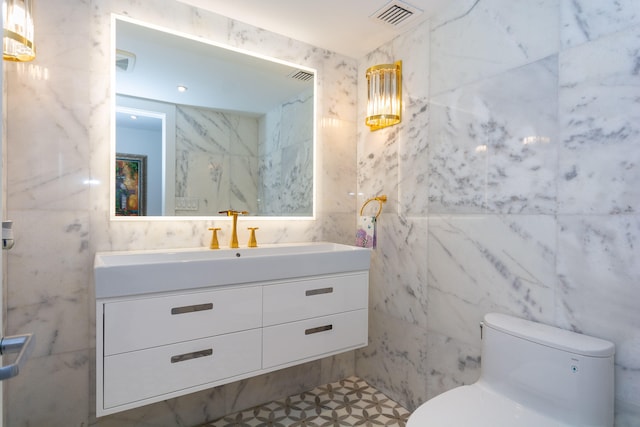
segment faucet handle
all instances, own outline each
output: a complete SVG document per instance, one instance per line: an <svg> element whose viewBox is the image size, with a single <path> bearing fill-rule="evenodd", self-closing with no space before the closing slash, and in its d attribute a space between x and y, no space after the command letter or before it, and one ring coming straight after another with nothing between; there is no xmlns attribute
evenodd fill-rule
<svg viewBox="0 0 640 427"><path fill-rule="evenodd" d="M246 215L250 212L246 211L239 211L233 210L229 209L231 210L225 210L217 212L220 214L224 214L228 216Z"/></svg>
<svg viewBox="0 0 640 427"><path fill-rule="evenodd" d="M257 230L260 228L256 227L249 227L246 229L250 230L250 238L248 243L248 247L253 248L258 246L257 243L255 230Z"/></svg>
<svg viewBox="0 0 640 427"><path fill-rule="evenodd" d="M221 228L217 227L209 227L208 229L213 232L209 248L212 249L219 249L219 244L217 236L217 231L221 230Z"/></svg>

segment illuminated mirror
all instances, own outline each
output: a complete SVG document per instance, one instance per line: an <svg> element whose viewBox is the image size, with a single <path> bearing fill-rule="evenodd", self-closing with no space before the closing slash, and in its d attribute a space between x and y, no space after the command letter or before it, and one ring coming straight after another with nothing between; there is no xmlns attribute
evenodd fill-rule
<svg viewBox="0 0 640 427"><path fill-rule="evenodd" d="M114 57L115 140L112 152L112 212L114 217L151 216L217 216L219 211L229 209L249 211L251 215L277 217L313 217L315 70L251 54L149 26L120 17L114 17L115 38Z"/></svg>

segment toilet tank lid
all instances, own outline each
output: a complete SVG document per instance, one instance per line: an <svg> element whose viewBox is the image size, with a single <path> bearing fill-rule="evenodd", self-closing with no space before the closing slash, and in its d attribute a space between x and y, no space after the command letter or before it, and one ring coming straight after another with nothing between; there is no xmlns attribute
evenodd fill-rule
<svg viewBox="0 0 640 427"><path fill-rule="evenodd" d="M518 337L544 345L565 351L585 356L598 357L609 357L613 355L615 351L615 347L613 343L605 340L573 332L511 316L498 313L490 313L485 315L484 320L484 325Z"/></svg>

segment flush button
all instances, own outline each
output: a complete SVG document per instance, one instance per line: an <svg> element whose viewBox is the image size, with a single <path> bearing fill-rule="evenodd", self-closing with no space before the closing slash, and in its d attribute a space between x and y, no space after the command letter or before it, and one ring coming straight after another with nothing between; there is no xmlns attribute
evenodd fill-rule
<svg viewBox="0 0 640 427"><path fill-rule="evenodd" d="M578 373L579 371L579 359L573 358L570 361L570 369L572 373Z"/></svg>

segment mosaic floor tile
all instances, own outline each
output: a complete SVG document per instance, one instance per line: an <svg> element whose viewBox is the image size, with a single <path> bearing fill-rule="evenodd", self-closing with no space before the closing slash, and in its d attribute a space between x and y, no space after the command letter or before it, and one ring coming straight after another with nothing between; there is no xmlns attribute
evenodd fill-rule
<svg viewBox="0 0 640 427"><path fill-rule="evenodd" d="M334 383L327 384L305 392L240 412L234 413L202 426L203 427L255 427L259 426L280 427L298 427L307 426L312 427L357 426L395 426L404 427L410 414L408 410L393 401L361 379L356 377L350 377Z"/></svg>

